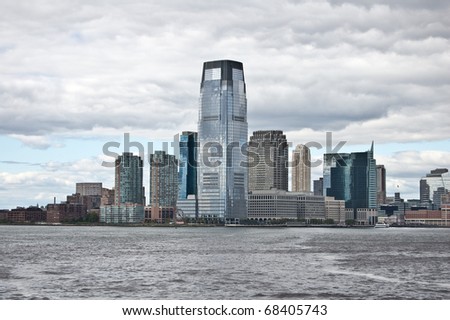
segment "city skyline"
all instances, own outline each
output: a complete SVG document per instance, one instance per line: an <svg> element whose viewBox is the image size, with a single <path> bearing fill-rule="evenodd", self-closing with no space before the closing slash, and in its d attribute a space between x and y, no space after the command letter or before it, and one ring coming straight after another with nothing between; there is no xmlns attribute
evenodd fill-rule
<svg viewBox="0 0 450 320"><path fill-rule="evenodd" d="M0 75L1 109L0 143L4 149L0 158L0 208L52 203L55 195L59 201L72 192L76 181L100 181L110 189L114 184L113 169L100 166L103 160L112 160L103 154L102 146L109 141L122 141L124 133L129 132L132 139L144 143L170 141L177 132L197 130L199 71L204 60L227 59L242 61L246 69L249 132L274 128L283 130L292 147L315 140L325 146L325 131L333 132L333 147L340 141L347 141L339 152L365 150L368 142L374 140L376 145L375 159L386 167L386 196L400 191L403 198L419 198L419 180L432 169L450 167L450 132L445 117L450 99L449 52L449 4L433 1L380 1L374 5L366 1L343 1L332 0L269 3L233 2L218 5L209 4L199 5L185 2L116 4L112 6L81 1L76 4L61 1L56 5L31 5L26 8L17 3L1 4L0 16L4 24L0 45ZM311 148L311 160L321 159L326 150ZM322 167L313 168L311 179L316 181L321 175ZM226 27L216 23L224 13L230 16ZM150 176L145 161L144 177ZM144 185L148 191L148 179L144 179ZM277 11L277 17L268 13Z"/></svg>

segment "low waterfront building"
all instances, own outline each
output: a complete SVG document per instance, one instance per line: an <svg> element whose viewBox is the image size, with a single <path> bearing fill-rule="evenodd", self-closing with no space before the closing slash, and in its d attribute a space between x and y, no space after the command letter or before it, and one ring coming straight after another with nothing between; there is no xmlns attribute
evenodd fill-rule
<svg viewBox="0 0 450 320"><path fill-rule="evenodd" d="M405 212L405 224L421 224L425 225L446 226L450 226L450 205L443 205L442 210L409 210Z"/></svg>
<svg viewBox="0 0 450 320"><path fill-rule="evenodd" d="M70 222L79 220L84 218L87 214L87 206L79 203L62 203L58 204L54 203L55 204L47 204L47 223L55 223Z"/></svg>
<svg viewBox="0 0 450 320"><path fill-rule="evenodd" d="M195 195L187 195L189 196L185 199L178 199L177 202L177 208L183 218L191 219L198 219L198 200Z"/></svg>
<svg viewBox="0 0 450 320"><path fill-rule="evenodd" d="M249 193L248 216L249 220L270 220L277 219L304 220L307 222L322 221L326 219L333 219L334 223L339 223L345 220L345 202L341 200L336 200L332 197L317 196L312 193L287 192L283 190L273 189L265 191L253 191Z"/></svg>
<svg viewBox="0 0 450 320"><path fill-rule="evenodd" d="M0 209L0 222L6 222L8 217L9 210L5 209Z"/></svg>
<svg viewBox="0 0 450 320"><path fill-rule="evenodd" d="M135 224L144 222L144 207L142 204L132 203L124 203L119 205L112 205L102 206L100 209L100 222L110 224Z"/></svg>
<svg viewBox="0 0 450 320"><path fill-rule="evenodd" d="M373 225L377 222L379 214L378 210L374 208L346 208L345 211L345 220L353 220L355 224L362 225Z"/></svg>
<svg viewBox="0 0 450 320"><path fill-rule="evenodd" d="M297 197L301 194L287 192L283 190L274 189L270 190L266 190L262 191L256 190L249 193L248 198L248 219L253 220L262 220L285 219L297 219L300 212Z"/></svg>
<svg viewBox="0 0 450 320"><path fill-rule="evenodd" d="M175 220L177 218L176 213L177 215L177 208L175 207L157 207L147 206L144 208L145 216L145 222L162 223L168 223Z"/></svg>
<svg viewBox="0 0 450 320"><path fill-rule="evenodd" d="M343 200L337 200L333 198L335 197L325 197L325 216L326 220L333 220L334 223L339 224L344 224L346 216L345 215L345 201Z"/></svg>
<svg viewBox="0 0 450 320"><path fill-rule="evenodd" d="M46 222L47 218L47 212L38 207L32 206L27 208L21 207L17 207L16 209L6 210L0 215L0 219L8 222L17 223L29 223L42 222Z"/></svg>
<svg viewBox="0 0 450 320"><path fill-rule="evenodd" d="M378 214L378 210L377 209L369 208L357 208L356 211L356 220L357 224L364 225L368 225L366 224L372 225L376 223L377 221Z"/></svg>

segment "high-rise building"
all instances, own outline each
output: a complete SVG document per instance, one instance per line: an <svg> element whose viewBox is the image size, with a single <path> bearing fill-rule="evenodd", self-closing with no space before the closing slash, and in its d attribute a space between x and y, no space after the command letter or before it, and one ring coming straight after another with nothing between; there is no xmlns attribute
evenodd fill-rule
<svg viewBox="0 0 450 320"><path fill-rule="evenodd" d="M102 189L100 194L103 203L100 207L100 212L99 221L103 223L128 224L131 223L142 223L144 219L145 191L143 185L143 161L140 156L135 156L129 152L125 152L117 158L115 162L115 190ZM110 204L112 195L114 198L114 204Z"/></svg>
<svg viewBox="0 0 450 320"><path fill-rule="evenodd" d="M422 178L419 183L420 193L420 201L422 204L426 204L430 202L430 187L428 184L426 179Z"/></svg>
<svg viewBox="0 0 450 320"><path fill-rule="evenodd" d="M125 152L117 158L115 162L115 198L114 205L120 205L126 203L134 203L144 205L145 200L143 182L143 161L139 156L135 156L129 152Z"/></svg>
<svg viewBox="0 0 450 320"><path fill-rule="evenodd" d="M200 104L198 128L199 148L198 187L199 209L200 218L215 219L222 221L239 219L247 216L248 170L245 165L246 157L241 151L241 146L247 143L248 128L247 119L247 109L246 88L244 77L243 66L241 62L226 60L204 62L200 92Z"/></svg>
<svg viewBox="0 0 450 320"><path fill-rule="evenodd" d="M263 131L255 131L250 138L249 151L254 153L258 160L249 167L249 191L264 190L269 190L273 188L280 190L288 191L288 168L287 164L288 160L288 146L286 137L281 130L265 130Z"/></svg>
<svg viewBox="0 0 450 320"><path fill-rule="evenodd" d="M180 136L179 147L179 155L178 192L178 199L187 199L188 195L197 195L197 146L198 136L197 132L184 131Z"/></svg>
<svg viewBox="0 0 450 320"><path fill-rule="evenodd" d="M149 188L150 190L149 205L159 207L175 207L178 193L177 161L174 155L170 155L163 151L155 151L155 153L150 155L150 184Z"/></svg>
<svg viewBox="0 0 450 320"><path fill-rule="evenodd" d="M386 204L386 170L384 166L385 165L378 165L376 166L377 174L377 205L379 206L382 204Z"/></svg>
<svg viewBox="0 0 450 320"><path fill-rule="evenodd" d="M292 164L293 162L292 171L292 192L311 192L311 157L310 150L306 145L298 144L292 154Z"/></svg>
<svg viewBox="0 0 450 320"><path fill-rule="evenodd" d="M198 132L183 131L179 140L179 158L178 187L177 211L183 218L192 219L198 219L198 203L197 180L197 170L198 164L197 160L198 152Z"/></svg>
<svg viewBox="0 0 450 320"><path fill-rule="evenodd" d="M377 189L376 166L376 161L373 156L373 142L371 149L365 152L343 153L336 153L324 154L324 165L323 169L324 179L324 192L326 196L333 196L338 200L345 200L346 208L350 208L354 209L356 219L356 209L361 209L365 208L372 209L377 209Z"/></svg>
<svg viewBox="0 0 450 320"><path fill-rule="evenodd" d="M317 180L314 180L313 183L313 189L314 195L323 195L323 185L324 185L323 181L323 177L321 177Z"/></svg>

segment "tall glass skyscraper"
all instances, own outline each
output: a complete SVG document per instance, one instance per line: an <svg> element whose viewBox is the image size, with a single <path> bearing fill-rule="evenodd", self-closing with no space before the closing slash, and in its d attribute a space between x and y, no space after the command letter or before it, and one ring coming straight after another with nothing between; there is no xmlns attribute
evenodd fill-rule
<svg viewBox="0 0 450 320"><path fill-rule="evenodd" d="M373 209L377 208L377 180L376 161L373 156L373 143L371 149L365 152L343 153L336 153L324 154L323 179L324 184L323 188L325 196L333 196L338 200L345 200L346 208L361 209L366 208Z"/></svg>
<svg viewBox="0 0 450 320"><path fill-rule="evenodd" d="M241 146L247 143L248 130L247 113L246 86L244 80L243 66L241 62L226 60L204 62L200 92L200 103L198 129L199 146L198 173L199 217L207 219L216 219L222 221L231 221L247 217L248 169L241 164L247 160L241 150Z"/></svg>

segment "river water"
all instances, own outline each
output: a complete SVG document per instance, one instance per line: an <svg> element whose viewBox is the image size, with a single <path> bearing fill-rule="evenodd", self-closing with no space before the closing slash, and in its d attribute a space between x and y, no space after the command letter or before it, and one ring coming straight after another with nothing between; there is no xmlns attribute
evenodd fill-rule
<svg viewBox="0 0 450 320"><path fill-rule="evenodd" d="M377 229L275 228L240 228L208 227L175 228L111 227L26 226L0 226L0 299L450 299L450 229L419 229L399 228Z"/></svg>

